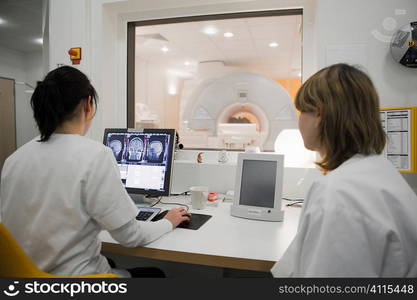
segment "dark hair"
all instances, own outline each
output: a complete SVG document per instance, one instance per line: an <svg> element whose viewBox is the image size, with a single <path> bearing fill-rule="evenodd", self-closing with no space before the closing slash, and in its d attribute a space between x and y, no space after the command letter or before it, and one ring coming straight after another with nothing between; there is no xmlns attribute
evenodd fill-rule
<svg viewBox="0 0 417 300"><path fill-rule="evenodd" d="M81 101L91 96L96 107L97 103L97 94L86 75L77 69L69 66L63 66L49 72L46 76L43 81L39 82L31 98L31 106L33 110L35 119L40 132L40 142L46 142L53 133L63 121L70 120L78 114L77 108Z"/></svg>
<svg viewBox="0 0 417 300"><path fill-rule="evenodd" d="M321 116L319 127L321 145L325 153L321 160L316 164L321 167L324 173L335 169L341 164L356 154L380 154L385 147L386 139L380 118L379 105L379 98L371 79L362 71L346 64L337 64L321 70L308 79L298 91L295 102L297 110L308 113L313 111Z"/></svg>

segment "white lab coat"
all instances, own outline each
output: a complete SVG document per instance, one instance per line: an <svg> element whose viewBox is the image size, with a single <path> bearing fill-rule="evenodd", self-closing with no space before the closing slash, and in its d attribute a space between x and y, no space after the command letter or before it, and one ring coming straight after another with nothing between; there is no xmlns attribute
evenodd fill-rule
<svg viewBox="0 0 417 300"><path fill-rule="evenodd" d="M417 277L417 196L390 162L382 156L374 155L368 156L356 155L331 172L317 180L312 186L307 196L300 220L297 234L282 258L275 264L271 271L275 277Z"/></svg>
<svg viewBox="0 0 417 300"><path fill-rule="evenodd" d="M7 159L2 171L0 201L0 213L2 221L20 245L39 268L47 272L59 275L71 275L113 272L105 258L100 254L101 242L98 237L101 230L109 230L120 243L132 246L149 242L172 230L172 224L166 219L155 222L139 222L135 220L137 209L121 183L119 170L111 149L97 142L78 135L64 134L53 134L48 142L40 143L35 139L21 147Z"/></svg>

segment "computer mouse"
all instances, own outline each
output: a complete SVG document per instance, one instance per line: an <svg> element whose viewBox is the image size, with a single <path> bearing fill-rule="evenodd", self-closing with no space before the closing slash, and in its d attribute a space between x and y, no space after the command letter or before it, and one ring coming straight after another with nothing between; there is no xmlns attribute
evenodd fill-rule
<svg viewBox="0 0 417 300"><path fill-rule="evenodd" d="M188 225L190 223L192 216L191 218L191 213L187 213L182 216L188 216L189 220L182 221L180 224L181 225Z"/></svg>

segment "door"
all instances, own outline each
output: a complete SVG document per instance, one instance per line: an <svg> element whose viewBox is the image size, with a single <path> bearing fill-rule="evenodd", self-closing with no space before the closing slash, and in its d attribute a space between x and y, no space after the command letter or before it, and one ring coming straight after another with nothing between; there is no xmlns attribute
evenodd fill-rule
<svg viewBox="0 0 417 300"><path fill-rule="evenodd" d="M4 163L4 162L9 155L13 153L16 149L16 133L15 110L15 83L14 79L4 78L0 77L0 172L2 168Z"/></svg>

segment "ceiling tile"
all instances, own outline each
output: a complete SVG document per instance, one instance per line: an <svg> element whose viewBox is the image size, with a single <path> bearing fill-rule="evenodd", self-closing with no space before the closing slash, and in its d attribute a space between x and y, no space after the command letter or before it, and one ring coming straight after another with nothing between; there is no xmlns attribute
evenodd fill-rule
<svg viewBox="0 0 417 300"><path fill-rule="evenodd" d="M137 58L151 60L159 63L164 62L168 66L185 69L184 60L192 61L196 65L198 61L215 60L222 60L228 66L233 66L259 72L272 78L279 78L292 77L295 69L299 69L301 65L301 35L299 31L299 25L301 21L301 16L283 16L279 17L266 17L181 23L159 25L147 27L143 26L137 33L144 34L158 34L168 41L159 40L145 43L138 43ZM216 35L207 35L203 31L206 26L215 26L218 31ZM163 54L160 50L162 44L166 45L172 50ZM222 34L227 31L233 32L235 37L225 38ZM279 42L279 47L275 48L268 47L271 41Z"/></svg>

